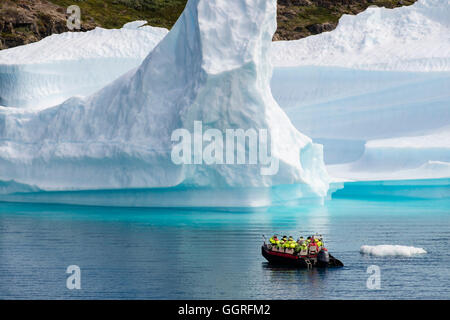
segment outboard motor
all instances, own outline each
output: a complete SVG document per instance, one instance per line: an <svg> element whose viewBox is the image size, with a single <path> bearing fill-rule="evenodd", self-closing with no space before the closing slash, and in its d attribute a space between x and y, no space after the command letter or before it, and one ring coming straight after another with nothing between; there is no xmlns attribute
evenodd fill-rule
<svg viewBox="0 0 450 320"><path fill-rule="evenodd" d="M318 253L317 258L317 263L319 267L326 267L329 265L330 257L328 252L326 248L322 248L322 250Z"/></svg>

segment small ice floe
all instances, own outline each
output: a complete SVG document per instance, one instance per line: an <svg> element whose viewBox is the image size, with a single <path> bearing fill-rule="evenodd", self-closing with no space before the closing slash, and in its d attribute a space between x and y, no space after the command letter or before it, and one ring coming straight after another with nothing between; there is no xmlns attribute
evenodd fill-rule
<svg viewBox="0 0 450 320"><path fill-rule="evenodd" d="M408 257L419 254L426 254L427 252L422 248L418 248L410 246L392 245L378 245L374 246L364 245L360 247L360 253L377 256L404 256Z"/></svg>

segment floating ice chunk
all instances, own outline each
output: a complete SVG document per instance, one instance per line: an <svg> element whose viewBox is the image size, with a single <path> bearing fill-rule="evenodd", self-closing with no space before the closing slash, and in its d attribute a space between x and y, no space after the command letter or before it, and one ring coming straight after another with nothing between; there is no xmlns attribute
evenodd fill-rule
<svg viewBox="0 0 450 320"><path fill-rule="evenodd" d="M427 252L422 248L418 248L410 246L392 245L378 245L374 246L364 245L360 247L360 253L377 256L404 256L408 257L419 254L426 254Z"/></svg>

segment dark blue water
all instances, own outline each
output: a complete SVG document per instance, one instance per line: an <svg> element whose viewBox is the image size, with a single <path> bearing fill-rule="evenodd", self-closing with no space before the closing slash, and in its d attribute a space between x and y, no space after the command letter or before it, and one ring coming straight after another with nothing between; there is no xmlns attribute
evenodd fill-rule
<svg viewBox="0 0 450 320"><path fill-rule="evenodd" d="M392 200L387 201L335 199L325 204L291 208L272 208L267 211L252 212L163 209L135 209L4 203L0 203L0 298L19 298L136 299L325 299L450 299L450 256L449 251L450 227L450 200ZM328 249L345 264L345 268L313 271L277 268L267 264L261 254L262 234L269 235L274 232L295 236L318 232L324 235ZM412 257L373 257L360 254L359 247L365 244L398 244L425 248L428 254ZM81 269L81 290L67 290L65 269L70 265L78 265ZM366 286L369 265L379 265L381 272L381 290L369 290Z"/></svg>

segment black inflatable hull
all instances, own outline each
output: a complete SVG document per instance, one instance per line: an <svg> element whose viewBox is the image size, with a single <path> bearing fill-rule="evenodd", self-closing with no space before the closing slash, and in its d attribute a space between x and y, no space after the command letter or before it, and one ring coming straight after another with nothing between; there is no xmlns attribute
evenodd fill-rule
<svg viewBox="0 0 450 320"><path fill-rule="evenodd" d="M329 257L329 262L325 263L318 261L314 264L315 263L308 263L309 258L304 258L296 256L291 254L271 251L263 245L261 249L263 257L271 264L283 266L286 266L299 268L320 267L318 268L340 267L344 267L343 263L339 260L335 258L330 254Z"/></svg>

